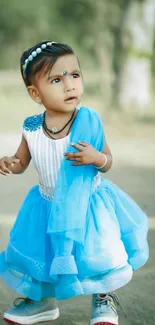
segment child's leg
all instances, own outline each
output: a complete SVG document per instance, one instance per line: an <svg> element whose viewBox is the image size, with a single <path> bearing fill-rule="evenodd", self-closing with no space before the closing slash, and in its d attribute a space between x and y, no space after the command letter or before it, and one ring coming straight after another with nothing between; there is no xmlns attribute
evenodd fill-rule
<svg viewBox="0 0 155 325"><path fill-rule="evenodd" d="M56 299L52 298L50 299L44 298L40 301L34 301L28 298L16 298L14 302L14 306L4 313L3 317L6 322L20 324L34 324L39 322L43 322L57 319L59 316L59 309L56 302Z"/></svg>
<svg viewBox="0 0 155 325"><path fill-rule="evenodd" d="M113 293L108 293L110 294L94 294L92 298L92 313L91 318L90 325L118 325L118 316L117 309L116 305L118 304L118 300L117 296Z"/></svg>

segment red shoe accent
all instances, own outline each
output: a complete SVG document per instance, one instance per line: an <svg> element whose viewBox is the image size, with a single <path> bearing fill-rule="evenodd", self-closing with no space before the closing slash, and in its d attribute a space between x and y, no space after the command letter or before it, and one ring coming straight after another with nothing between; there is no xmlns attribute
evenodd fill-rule
<svg viewBox="0 0 155 325"><path fill-rule="evenodd" d="M23 325L23 324L12 321L6 318L3 318L4 321L11 324L16 325ZM53 322L55 320L47 320L49 321L44 321L38 322L35 324L40 323L51 322L52 321ZM105 325L104 323L103 325ZM112 325L114 325L113 323ZM109 325L109 324L108 323L108 325ZM110 325L111 325L111 324L110 323Z"/></svg>
<svg viewBox="0 0 155 325"><path fill-rule="evenodd" d="M99 296L102 300L103 299L107 296L103 294L99 294Z"/></svg>
<svg viewBox="0 0 155 325"><path fill-rule="evenodd" d="M115 325L117 324L106 322L98 322L93 325Z"/></svg>
<svg viewBox="0 0 155 325"><path fill-rule="evenodd" d="M6 318L3 318L5 322L12 324L14 324L21 325L21 324L13 321Z"/></svg>

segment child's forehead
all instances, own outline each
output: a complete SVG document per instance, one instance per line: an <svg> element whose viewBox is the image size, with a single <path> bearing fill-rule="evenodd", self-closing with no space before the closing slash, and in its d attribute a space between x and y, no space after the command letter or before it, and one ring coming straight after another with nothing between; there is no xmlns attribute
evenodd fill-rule
<svg viewBox="0 0 155 325"><path fill-rule="evenodd" d="M50 75L51 73L51 75L56 74L62 73L62 71L65 71L70 72L74 70L79 69L79 64L76 56L72 54L68 54L70 55L65 55L58 58L56 62L52 68Z"/></svg>

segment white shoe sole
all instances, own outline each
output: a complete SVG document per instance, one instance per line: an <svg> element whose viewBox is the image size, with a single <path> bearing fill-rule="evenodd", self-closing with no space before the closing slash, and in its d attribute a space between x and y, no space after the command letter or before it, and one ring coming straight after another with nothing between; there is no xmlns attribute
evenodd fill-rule
<svg viewBox="0 0 155 325"><path fill-rule="evenodd" d="M39 322L43 322L50 321L54 320L58 318L60 314L59 312L59 308L56 308L56 309L49 311L48 311L34 315L30 316L14 316L10 314L4 313L3 317L6 322L14 324L18 324L25 325L34 324Z"/></svg>
<svg viewBox="0 0 155 325"><path fill-rule="evenodd" d="M118 317L99 317L97 318L91 319L90 324L91 325L95 325L104 323L109 324L118 325Z"/></svg>

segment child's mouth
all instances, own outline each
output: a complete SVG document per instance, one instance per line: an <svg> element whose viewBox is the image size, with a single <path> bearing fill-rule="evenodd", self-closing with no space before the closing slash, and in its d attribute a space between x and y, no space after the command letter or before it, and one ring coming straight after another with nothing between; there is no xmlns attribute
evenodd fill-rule
<svg viewBox="0 0 155 325"><path fill-rule="evenodd" d="M76 99L75 95L73 98L73 96L68 98L64 101L66 102L70 102Z"/></svg>

